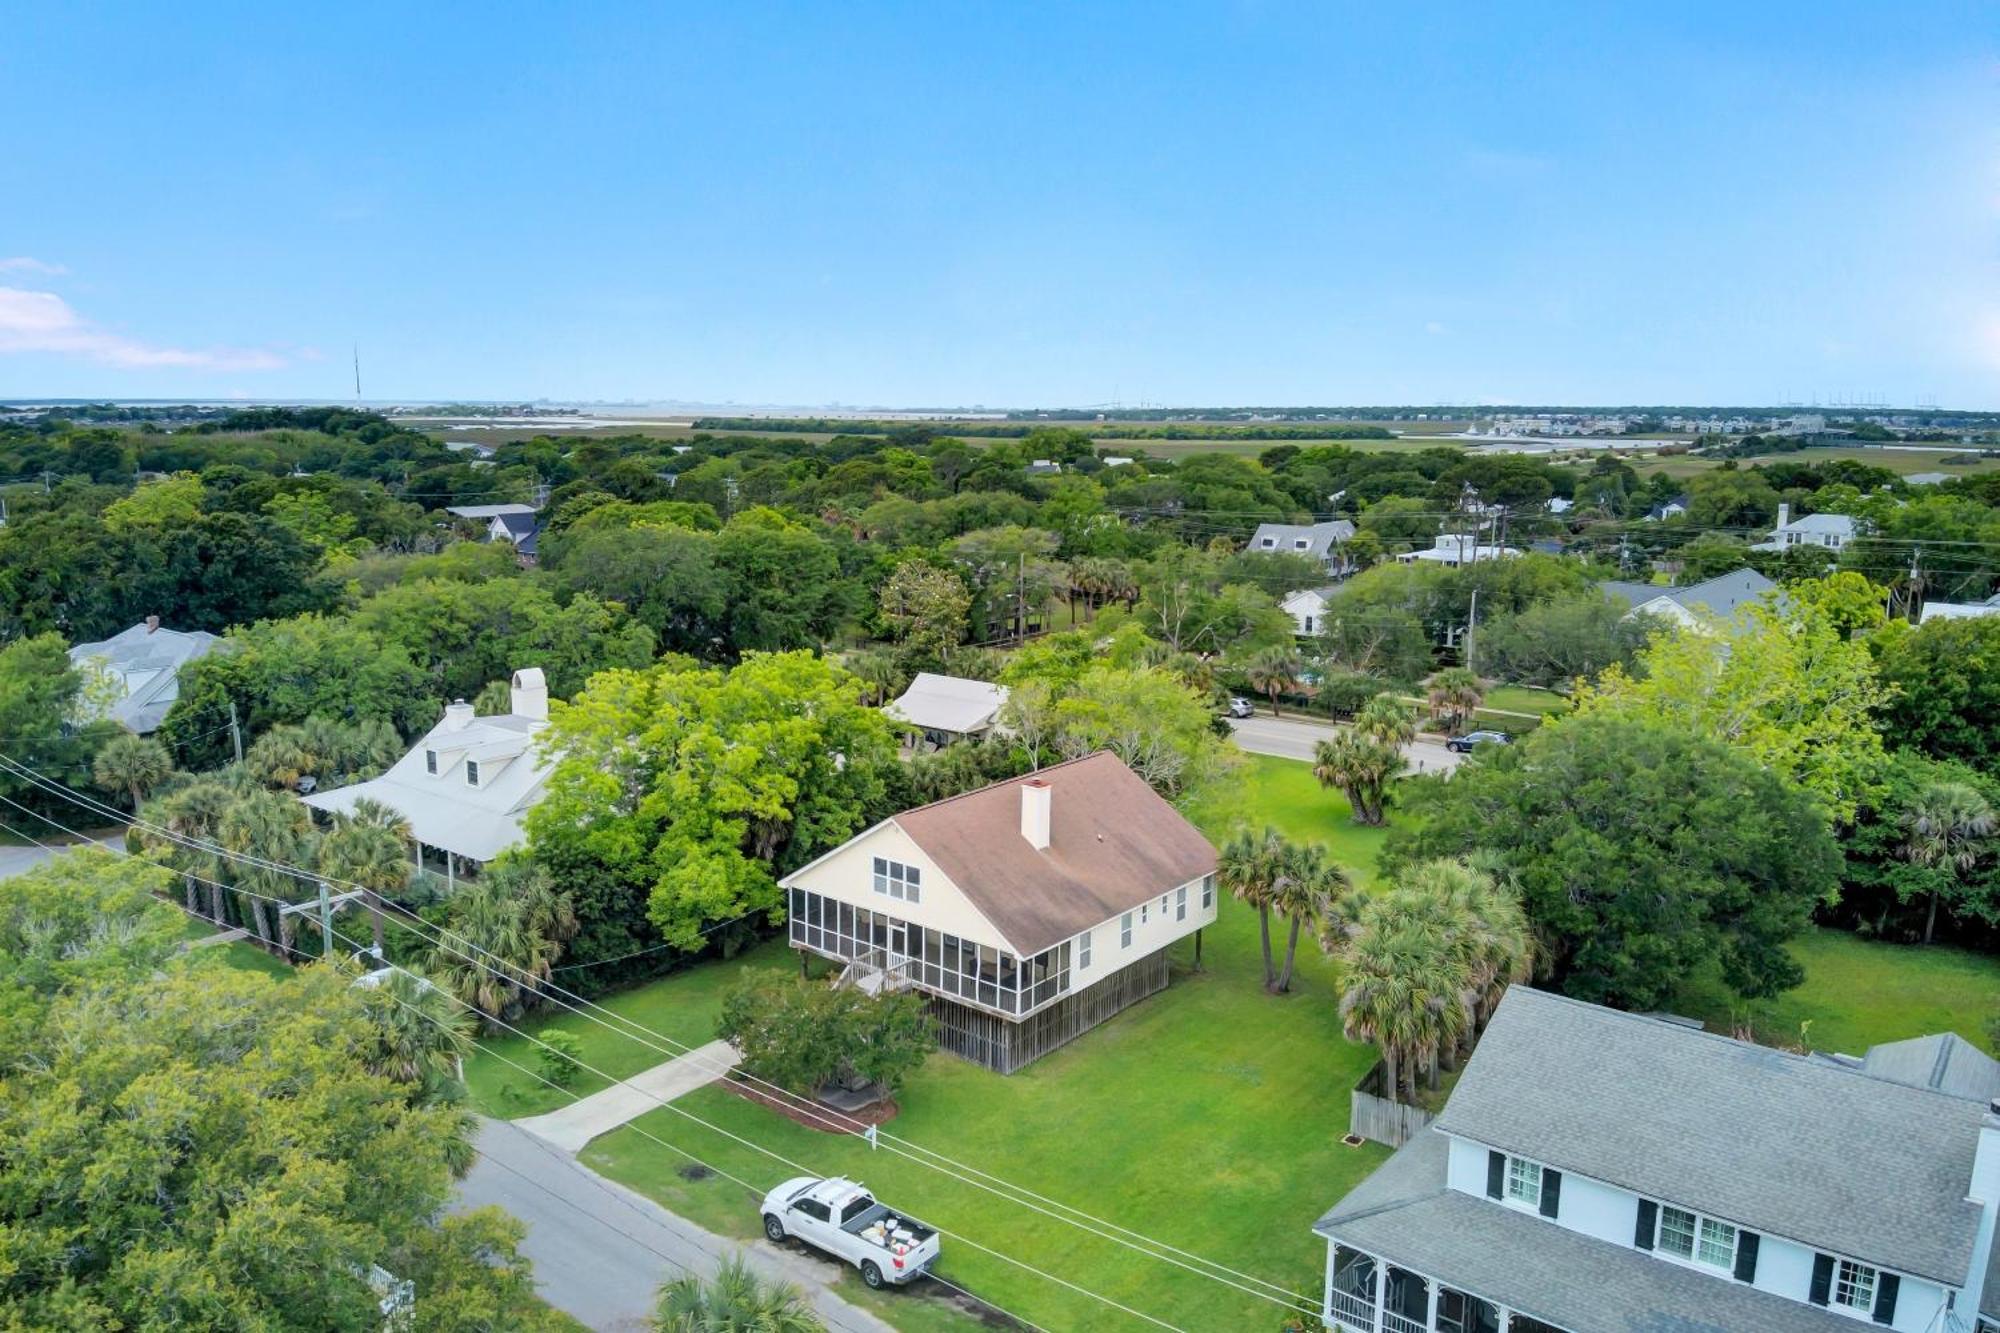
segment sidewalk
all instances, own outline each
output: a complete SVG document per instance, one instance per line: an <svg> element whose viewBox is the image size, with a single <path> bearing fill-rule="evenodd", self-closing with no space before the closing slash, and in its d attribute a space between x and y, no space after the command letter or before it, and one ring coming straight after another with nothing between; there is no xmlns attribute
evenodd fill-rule
<svg viewBox="0 0 2000 1333"><path fill-rule="evenodd" d="M573 1156L592 1140L667 1102L716 1080L737 1065L740 1056L730 1044L719 1039L554 1111L511 1122Z"/></svg>

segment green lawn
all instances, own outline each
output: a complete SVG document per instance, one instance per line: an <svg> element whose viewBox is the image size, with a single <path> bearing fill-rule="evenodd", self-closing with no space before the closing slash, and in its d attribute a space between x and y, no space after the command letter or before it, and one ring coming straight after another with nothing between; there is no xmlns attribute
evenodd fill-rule
<svg viewBox="0 0 2000 1333"><path fill-rule="evenodd" d="M1264 755L1245 755L1243 766L1222 791L1189 811L1189 815L1219 846L1240 828L1270 825L1293 841L1316 841L1325 844L1332 856L1362 883L1371 883L1386 828L1370 828L1354 823L1348 801L1338 790L1321 787L1313 777L1310 764L1298 760Z"/></svg>
<svg viewBox="0 0 2000 1333"><path fill-rule="evenodd" d="M1494 686L1485 692L1484 703L1488 708L1537 714L1544 717L1567 710L1570 701L1553 691L1527 686L1505 684Z"/></svg>
<svg viewBox="0 0 2000 1333"><path fill-rule="evenodd" d="M1871 1044L1951 1030L1988 1050L1987 1025L2000 1007L2000 959L1949 947L1904 945L1862 939L1844 931L1815 928L1789 946L1806 971L1800 987L1769 1001L1737 1001L1714 975L1691 980L1677 1004L1681 1011L1705 1020L1713 1031L1732 1032L1747 1024L1759 1041L1861 1055Z"/></svg>
<svg viewBox="0 0 2000 1333"><path fill-rule="evenodd" d="M649 1030L691 1046L711 1041L722 995L746 968L796 968L795 957L782 940L773 939L728 961L698 964L663 980L598 1001L606 1009ZM535 1114L569 1103L573 1097L544 1085L534 1076L504 1062L508 1060L540 1073L539 1047L525 1037L504 1034L482 1041L482 1046L502 1059L475 1059L466 1070L473 1105L486 1113L509 1119ZM603 1015L586 1016L546 1007L520 1025L535 1035L552 1028L572 1033L582 1042L580 1060L614 1078L624 1078L671 1058L646 1042L617 1035L598 1021ZM607 1079L580 1069L570 1091L583 1096L607 1086Z"/></svg>

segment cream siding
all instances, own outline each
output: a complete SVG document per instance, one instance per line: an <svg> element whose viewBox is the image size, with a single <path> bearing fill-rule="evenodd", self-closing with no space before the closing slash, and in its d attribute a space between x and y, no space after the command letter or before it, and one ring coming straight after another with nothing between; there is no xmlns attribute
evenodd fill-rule
<svg viewBox="0 0 2000 1333"><path fill-rule="evenodd" d="M852 906L889 914L916 925L1011 953L1017 951L892 818L784 879L784 886L801 888ZM921 876L919 901L912 903L873 891L873 859L878 856L917 868Z"/></svg>
<svg viewBox="0 0 2000 1333"><path fill-rule="evenodd" d="M1083 990L1107 976L1214 923L1218 906L1214 903L1204 912L1201 907L1201 882L1200 878L1166 893L1167 910L1160 911L1160 896L1149 899L1143 916L1138 908L1132 909L1133 939L1130 948L1120 946L1122 912L1091 929L1091 961L1089 967L1077 967L1082 934L1071 938L1072 992ZM1180 887L1187 890L1187 919L1176 921L1175 900Z"/></svg>

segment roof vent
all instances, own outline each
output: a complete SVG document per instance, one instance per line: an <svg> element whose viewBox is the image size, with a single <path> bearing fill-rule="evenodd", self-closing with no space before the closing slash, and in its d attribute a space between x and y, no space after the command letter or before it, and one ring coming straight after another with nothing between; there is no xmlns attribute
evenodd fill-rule
<svg viewBox="0 0 2000 1333"><path fill-rule="evenodd" d="M1036 850L1048 850L1051 838L1052 790L1046 780L1035 778L1021 784L1021 834Z"/></svg>

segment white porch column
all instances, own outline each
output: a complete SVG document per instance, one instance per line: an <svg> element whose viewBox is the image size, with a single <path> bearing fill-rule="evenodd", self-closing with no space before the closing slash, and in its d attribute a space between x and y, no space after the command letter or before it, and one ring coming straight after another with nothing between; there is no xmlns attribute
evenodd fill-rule
<svg viewBox="0 0 2000 1333"><path fill-rule="evenodd" d="M1373 1333L1383 1333L1385 1321L1386 1283L1386 1275L1387 1263L1376 1257L1374 1265L1374 1302L1372 1318Z"/></svg>
<svg viewBox="0 0 2000 1333"><path fill-rule="evenodd" d="M1337 1255L1337 1242L1329 1238L1327 1242L1328 1250L1323 1284L1322 1321L1331 1326L1333 1317L1332 1300L1335 1267Z"/></svg>
<svg viewBox="0 0 2000 1333"><path fill-rule="evenodd" d="M1441 1284L1437 1281L1432 1279L1426 1279L1427 1309L1425 1324L1427 1331L1436 1329L1438 1299Z"/></svg>
<svg viewBox="0 0 2000 1333"><path fill-rule="evenodd" d="M455 856L447 850L445 856L447 871L447 885L448 893L455 891Z"/></svg>

